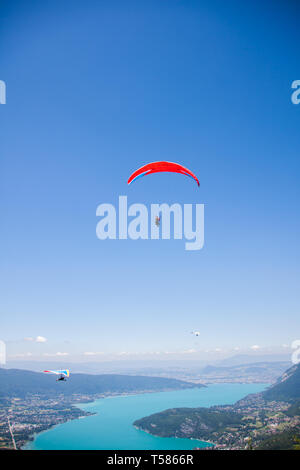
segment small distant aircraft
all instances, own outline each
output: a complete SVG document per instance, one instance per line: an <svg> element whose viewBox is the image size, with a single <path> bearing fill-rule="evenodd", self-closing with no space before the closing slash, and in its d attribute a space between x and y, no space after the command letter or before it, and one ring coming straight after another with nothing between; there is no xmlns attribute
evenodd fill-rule
<svg viewBox="0 0 300 470"><path fill-rule="evenodd" d="M200 334L200 332L198 331L193 331L190 333L196 336L199 336Z"/></svg>
<svg viewBox="0 0 300 470"><path fill-rule="evenodd" d="M68 369L64 370L44 370L45 373L51 373L60 376L55 380L58 381L66 381L66 377L67 379L70 375L70 373Z"/></svg>

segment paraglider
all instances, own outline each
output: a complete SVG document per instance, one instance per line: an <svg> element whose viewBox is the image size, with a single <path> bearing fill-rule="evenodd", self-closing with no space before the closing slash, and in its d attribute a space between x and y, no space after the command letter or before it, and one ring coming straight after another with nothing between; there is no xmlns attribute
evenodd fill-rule
<svg viewBox="0 0 300 470"><path fill-rule="evenodd" d="M66 378L68 378L70 374L69 370L67 369L65 370L44 370L45 373L51 373L60 376L55 380L58 381L66 381Z"/></svg>
<svg viewBox="0 0 300 470"><path fill-rule="evenodd" d="M152 162L143 166L131 174L128 180L128 185L137 179L143 176L155 173L166 172L176 173L191 177L196 181L198 186L200 185L198 178L191 171L180 164L172 162L162 161ZM160 227L160 217L156 215L155 219L155 223L156 227Z"/></svg>
<svg viewBox="0 0 300 470"><path fill-rule="evenodd" d="M160 161L158 162L153 162L145 165L137 170L133 173L131 175L128 180L128 184L132 183L135 180L140 177L151 174L161 172L170 172L182 174L188 176L192 178L196 181L199 187L200 185L198 178L189 170L181 165L173 162Z"/></svg>

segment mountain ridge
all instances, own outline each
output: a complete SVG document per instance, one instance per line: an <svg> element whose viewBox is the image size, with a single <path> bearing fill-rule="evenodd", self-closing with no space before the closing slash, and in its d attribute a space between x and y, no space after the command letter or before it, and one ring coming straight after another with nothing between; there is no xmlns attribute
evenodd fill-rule
<svg viewBox="0 0 300 470"><path fill-rule="evenodd" d="M101 374L97 375L91 374L71 374L71 377L66 382L56 382L55 376L37 372L14 369L0 369L0 380L1 384L0 393L0 397L23 397L30 394L39 394L45 396L50 396L57 395L58 392L66 396L78 394L92 395L111 392L120 393L139 391L153 391L170 390L186 388L205 387L201 384L196 384L181 380L157 377L124 375L120 374Z"/></svg>

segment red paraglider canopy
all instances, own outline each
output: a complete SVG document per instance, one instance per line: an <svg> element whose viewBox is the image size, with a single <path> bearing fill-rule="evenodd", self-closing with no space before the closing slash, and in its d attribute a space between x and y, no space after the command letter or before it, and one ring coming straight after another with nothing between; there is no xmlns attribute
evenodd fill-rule
<svg viewBox="0 0 300 470"><path fill-rule="evenodd" d="M153 162L146 165L140 168L133 173L131 175L128 180L128 184L129 184L136 179L143 176L154 173L161 172L173 172L181 174L188 176L192 178L197 182L198 186L200 186L199 180L197 178L191 171L181 165L176 163L163 161Z"/></svg>

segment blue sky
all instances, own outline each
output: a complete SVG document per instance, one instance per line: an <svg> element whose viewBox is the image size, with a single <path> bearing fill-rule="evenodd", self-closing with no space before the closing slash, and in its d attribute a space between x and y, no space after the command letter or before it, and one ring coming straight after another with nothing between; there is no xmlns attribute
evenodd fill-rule
<svg viewBox="0 0 300 470"><path fill-rule="evenodd" d="M68 353L71 358L87 352L101 352L105 354L186 351L196 347L189 332L196 329L201 332L196 349L205 350L280 346L299 338L299 139L300 107L291 103L291 83L300 77L299 46L299 8L295 2L183 1L34 1L20 2L12 0L1 2L0 55L0 77L7 85L7 104L0 106L1 150L1 338L8 342L9 355L32 353L40 358L44 354ZM129 203L205 203L205 246L200 252L186 252L182 241L101 241L96 238L96 207L101 203L117 203L119 195L127 195ZM138 180L128 188L126 183L130 173L147 162L165 159L181 163L192 170L200 180L200 190L189 178L167 174L154 175ZM47 341L23 341L43 336Z"/></svg>

